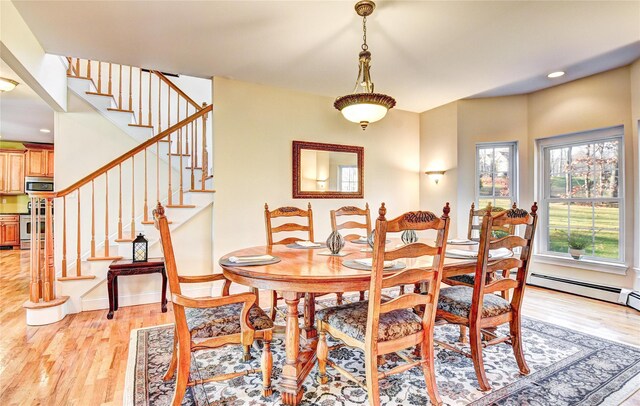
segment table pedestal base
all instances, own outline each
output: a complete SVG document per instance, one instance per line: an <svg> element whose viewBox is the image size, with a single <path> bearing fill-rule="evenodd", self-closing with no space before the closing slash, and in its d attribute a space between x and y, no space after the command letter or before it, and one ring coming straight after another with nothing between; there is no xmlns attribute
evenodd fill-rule
<svg viewBox="0 0 640 406"><path fill-rule="evenodd" d="M303 394L303 383L309 374L315 364L316 354L317 339L309 339L300 349L300 332L298 312L298 307L300 295L294 292L282 292L287 306L286 329L285 343L286 347L286 360L282 370L281 392L283 404L295 406L300 404ZM315 337L315 328L311 330L304 330L307 334L310 333ZM315 306L311 306L313 311Z"/></svg>

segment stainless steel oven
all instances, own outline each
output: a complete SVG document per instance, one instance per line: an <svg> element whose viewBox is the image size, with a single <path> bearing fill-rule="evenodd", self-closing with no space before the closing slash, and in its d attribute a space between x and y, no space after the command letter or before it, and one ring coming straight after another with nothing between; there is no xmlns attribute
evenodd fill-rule
<svg viewBox="0 0 640 406"><path fill-rule="evenodd" d="M25 192L27 193L31 191L38 192L54 192L54 185L53 178L37 177L25 177Z"/></svg>
<svg viewBox="0 0 640 406"><path fill-rule="evenodd" d="M37 230L32 223L31 218L31 214L22 214L20 217L20 245L21 249L30 249L32 232ZM39 215L39 220L40 236L41 240L45 240L45 203L43 199L36 208L32 207L30 201L28 205L28 212L36 211Z"/></svg>

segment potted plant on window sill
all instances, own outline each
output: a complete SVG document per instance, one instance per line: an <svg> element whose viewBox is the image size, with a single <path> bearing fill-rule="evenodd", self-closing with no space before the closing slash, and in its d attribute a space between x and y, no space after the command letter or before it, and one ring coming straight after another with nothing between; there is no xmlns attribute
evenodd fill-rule
<svg viewBox="0 0 640 406"><path fill-rule="evenodd" d="M584 234L576 233L572 233L567 236L568 248L568 252L574 260L580 260L585 253L585 249L591 242L590 236Z"/></svg>

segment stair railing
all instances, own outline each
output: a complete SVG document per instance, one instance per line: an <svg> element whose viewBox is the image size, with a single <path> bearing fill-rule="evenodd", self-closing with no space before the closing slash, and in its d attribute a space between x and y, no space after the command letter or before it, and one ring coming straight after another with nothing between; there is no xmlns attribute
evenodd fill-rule
<svg viewBox="0 0 640 406"><path fill-rule="evenodd" d="M68 67L66 76L89 80L94 84L96 91L89 94L111 98L115 107L109 108L110 111L130 113L134 122L128 125L133 127L152 128L155 135L160 132L203 108L184 92L164 74L158 71L114 63L88 60L71 57L67 57ZM204 163L209 161L206 145L197 145L198 140L190 135L195 129L188 129L176 136L176 141L181 143L184 153L192 157L195 167L202 167L206 177L208 167ZM177 150L177 145L172 148Z"/></svg>
<svg viewBox="0 0 640 406"><path fill-rule="evenodd" d="M150 211L156 204L147 204L150 197L155 201L167 201L166 207L194 207L184 204L184 194L186 190L194 192L214 192L207 189L206 181L209 177L205 171L196 167L193 159L186 167L183 161L184 153L183 138L189 138L194 143L197 139L206 150L206 123L213 106L204 104L201 108L71 185L57 192L30 192L32 219L30 270L30 299L31 303L48 302L56 299L54 287L56 278L53 231L53 207L55 201L57 210L62 209L61 223L55 238L61 238L60 251L60 261L61 277L57 280L90 279L93 275L83 274L82 266L83 258L88 256L87 261L120 259L109 250L112 237L117 241L132 241L135 237L136 220L141 218L143 224L151 223ZM131 218L124 218L123 195L123 177L130 179L131 194L129 205ZM165 159L161 143L170 142L174 136L177 141L174 155L169 147ZM68 258L69 242L75 246L75 265ZM101 244L104 248L102 253L97 253L96 240L103 236ZM143 199L141 215L135 198ZM118 206L116 212L109 210L115 199ZM126 236L123 230L129 222L129 232ZM44 217L44 231L38 226ZM89 250L82 251L88 240ZM206 155L202 155L203 163L206 163ZM37 209L44 205L44 213ZM115 189L117 196L109 194ZM96 205L97 199L105 203ZM117 232L110 233L115 225ZM150 177L155 177L155 182L150 182ZM90 238L82 237L90 233ZM177 185L173 180L177 176ZM177 161L178 169L174 167Z"/></svg>

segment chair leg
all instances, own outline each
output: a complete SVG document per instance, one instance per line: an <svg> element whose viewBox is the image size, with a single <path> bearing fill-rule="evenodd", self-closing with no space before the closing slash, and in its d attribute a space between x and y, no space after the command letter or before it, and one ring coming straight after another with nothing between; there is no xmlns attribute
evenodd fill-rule
<svg viewBox="0 0 640 406"><path fill-rule="evenodd" d="M317 356L319 373L318 380L319 384L325 384L328 382L328 378L326 374L326 369L328 354L328 347L326 337L326 333L323 329L321 323L318 323L318 331L319 335L317 347Z"/></svg>
<svg viewBox="0 0 640 406"><path fill-rule="evenodd" d="M164 382L165 381L171 380L174 376L176 370L177 362L177 340L178 342L177 336L177 332L175 328L174 329L174 336L173 345L172 356L169 367L166 373L163 378Z"/></svg>
<svg viewBox="0 0 640 406"><path fill-rule="evenodd" d="M275 320L277 312L276 313L277 301L277 292L275 291L271 291L271 301L270 318L273 320Z"/></svg>
<svg viewBox="0 0 640 406"><path fill-rule="evenodd" d="M359 301L364 301L365 299L365 293L364 291L360 291L359 294Z"/></svg>
<svg viewBox="0 0 640 406"><path fill-rule="evenodd" d="M482 348L482 334L478 326L469 327L470 335L470 343L472 359L481 391L489 391L491 388L486 377L484 366Z"/></svg>
<svg viewBox="0 0 640 406"><path fill-rule="evenodd" d="M366 386L368 395L369 405L374 406L380 406L379 383L377 364L377 355L372 353L368 353L365 357Z"/></svg>
<svg viewBox="0 0 640 406"><path fill-rule="evenodd" d="M242 361L244 362L249 361L252 359L250 349L251 349L251 345L243 345L243 354Z"/></svg>
<svg viewBox="0 0 640 406"><path fill-rule="evenodd" d="M339 292L341 293L336 293L337 301L338 306L343 304L343 293Z"/></svg>
<svg viewBox="0 0 640 406"><path fill-rule="evenodd" d="M467 327L463 325L461 325L459 326L460 330L459 342L462 343L466 343L467 341Z"/></svg>
<svg viewBox="0 0 640 406"><path fill-rule="evenodd" d="M424 342L419 345L422 364L422 368L428 392L432 404L437 405L442 405L442 401L439 395L436 381L435 370L435 358L434 354L433 331L426 333L431 337L426 337Z"/></svg>
<svg viewBox="0 0 640 406"><path fill-rule="evenodd" d="M189 379L191 355L190 346L190 342L184 343L178 340L177 375L174 393L171 404L174 406L180 406L184 397Z"/></svg>
<svg viewBox="0 0 640 406"><path fill-rule="evenodd" d="M530 370L526 362L524 354L521 333L521 323L520 316L514 314L513 318L510 322L510 332L512 339L512 345L515 357L521 374L525 375L529 374Z"/></svg>
<svg viewBox="0 0 640 406"><path fill-rule="evenodd" d="M271 337L263 339L263 348L261 362L261 369L263 380L263 384L262 395L265 397L269 397L272 395L273 391L271 384L271 379L273 363L273 358L271 350Z"/></svg>

